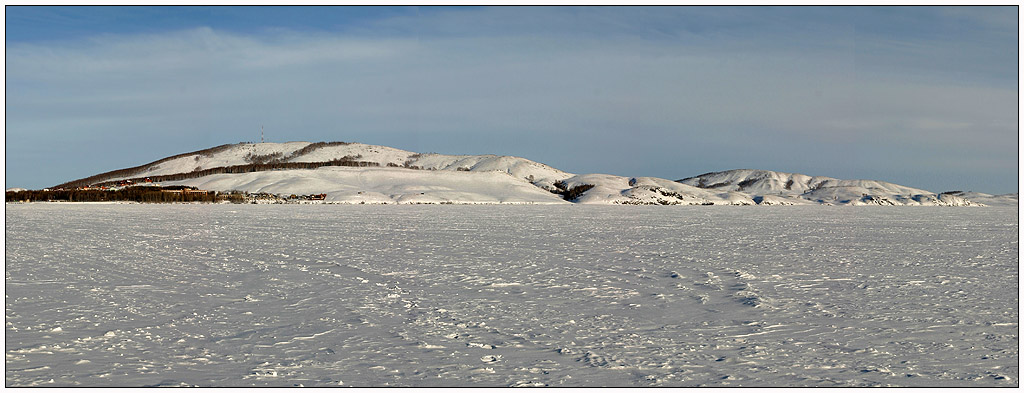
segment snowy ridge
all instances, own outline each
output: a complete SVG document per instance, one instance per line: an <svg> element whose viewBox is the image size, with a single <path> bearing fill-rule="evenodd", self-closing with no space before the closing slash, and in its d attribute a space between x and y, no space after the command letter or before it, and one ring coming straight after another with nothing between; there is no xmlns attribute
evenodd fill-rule
<svg viewBox="0 0 1024 393"><path fill-rule="evenodd" d="M702 188L709 188L743 192L755 194L772 194L792 196L801 195L818 190L828 188L854 188L892 194L930 194L930 192L886 182L870 180L842 180L829 177L817 176L761 170L745 169L739 169L730 171L714 172L680 180L679 182Z"/></svg>
<svg viewBox="0 0 1024 393"><path fill-rule="evenodd" d="M368 145L357 143L323 146L302 155L286 161L289 162L322 162L349 156L350 157L359 156L361 161L375 162L382 166L395 165L401 165L416 153L384 146Z"/></svg>
<svg viewBox="0 0 1024 393"><path fill-rule="evenodd" d="M567 189L589 185L594 186L573 201L585 204L621 204L644 205L752 205L757 204L750 196L740 192L712 190L706 190L660 178L646 177L633 178L601 174L587 174L574 176L563 181Z"/></svg>
<svg viewBox="0 0 1024 393"><path fill-rule="evenodd" d="M208 190L240 190L254 193L287 194L308 194L327 193L326 203L407 204L423 203L432 204L458 203L463 204L560 204L567 203L556 195L502 172L465 172L414 170L402 168L374 168L322 167L316 169L258 172L239 174L220 174L161 184L174 185L189 185Z"/></svg>
<svg viewBox="0 0 1024 393"><path fill-rule="evenodd" d="M807 202L831 205L926 205L949 206L975 206L980 205L962 196L951 194L936 194L928 191L876 180L843 180L827 177L761 170L745 169L715 172L679 180L678 182L703 189L714 190L735 191L750 194L758 203L781 204L802 204Z"/></svg>
<svg viewBox="0 0 1024 393"><path fill-rule="evenodd" d="M239 143L211 153L199 152L153 163L130 175L114 176L91 180L95 183L136 178L187 173L204 169L252 164L257 159L287 163L311 163L358 157L358 161L374 163L382 167L405 167L447 171L489 172L493 171L504 172L547 189L556 181L573 175L520 157L488 155L461 156L434 154L421 154L385 146L370 145L358 143L331 143L289 142L284 143Z"/></svg>
<svg viewBox="0 0 1024 393"><path fill-rule="evenodd" d="M458 156L435 154L423 154L416 157L411 161L411 165L419 166L425 169L442 170L469 171L473 172L488 171L506 172L514 177L526 180L540 187L551 190L555 182L574 175L536 162L518 157L489 155L467 156Z"/></svg>
<svg viewBox="0 0 1024 393"><path fill-rule="evenodd" d="M195 186L205 190L282 194L327 194L327 203L557 203L663 205L924 205L945 206L1017 205L1016 194L999 196L977 193L949 192L940 194L887 182L871 180L844 180L828 177L749 169L714 172L675 181L651 177L627 177L603 174L572 174L521 157L488 155L462 155L422 154L384 146L338 142L290 142L286 143L243 143L218 147L170 157L143 166L110 172L77 181L91 184L141 178L189 174L159 180L161 184ZM265 166L246 173L210 173L209 169L253 165ZM319 165L338 160L359 163L359 167ZM292 163L313 163L310 167L296 168Z"/></svg>
<svg viewBox="0 0 1024 393"><path fill-rule="evenodd" d="M966 199L974 202L983 204L987 206L1017 206L1019 193L996 195L976 192L952 191L950 192L944 192L945 195L950 195Z"/></svg>
<svg viewBox="0 0 1024 393"><path fill-rule="evenodd" d="M118 180L136 177L145 177L161 175L167 175L191 172L195 170L248 164L246 157L250 155L267 155L278 154L287 155L310 144L306 142L290 142L285 143L238 144L231 146L224 150L211 154L196 154L184 156L149 166L142 172L135 175L112 178L108 180Z"/></svg>

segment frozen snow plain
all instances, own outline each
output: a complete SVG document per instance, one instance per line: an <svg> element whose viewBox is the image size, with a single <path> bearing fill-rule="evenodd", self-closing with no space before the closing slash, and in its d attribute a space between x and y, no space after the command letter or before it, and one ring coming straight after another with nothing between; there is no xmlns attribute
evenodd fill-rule
<svg viewBox="0 0 1024 393"><path fill-rule="evenodd" d="M1018 386L1018 225L1016 208L856 207L793 206L767 207L201 205L35 204L6 204L6 386L734 386Z"/></svg>

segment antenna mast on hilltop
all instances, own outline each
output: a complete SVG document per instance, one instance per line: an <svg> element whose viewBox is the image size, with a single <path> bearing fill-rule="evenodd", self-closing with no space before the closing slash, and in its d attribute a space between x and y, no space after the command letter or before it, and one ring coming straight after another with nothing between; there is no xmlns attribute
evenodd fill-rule
<svg viewBox="0 0 1024 393"><path fill-rule="evenodd" d="M264 134L263 125L261 125L261 138L260 143L264 143Z"/></svg>

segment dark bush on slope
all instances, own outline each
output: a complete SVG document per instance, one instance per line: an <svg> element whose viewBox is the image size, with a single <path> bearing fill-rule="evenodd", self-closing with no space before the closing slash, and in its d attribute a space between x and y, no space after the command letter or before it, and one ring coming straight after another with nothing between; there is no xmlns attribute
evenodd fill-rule
<svg viewBox="0 0 1024 393"><path fill-rule="evenodd" d="M569 188L567 186L563 181L558 181L553 184L557 189L550 192L561 195L566 201L574 201L581 195L596 186L589 184L582 184L575 187Z"/></svg>

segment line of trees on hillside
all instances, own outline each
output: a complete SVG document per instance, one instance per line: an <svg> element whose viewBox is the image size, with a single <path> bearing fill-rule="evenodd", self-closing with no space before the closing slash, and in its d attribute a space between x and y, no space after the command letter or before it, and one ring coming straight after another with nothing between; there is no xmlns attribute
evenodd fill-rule
<svg viewBox="0 0 1024 393"><path fill-rule="evenodd" d="M312 143L306 146L291 153L284 161L287 161L304 155L310 153L315 150L325 147L332 146L349 145L353 143L349 142L344 142L337 141L333 142L318 142Z"/></svg>
<svg viewBox="0 0 1024 393"><path fill-rule="evenodd" d="M350 145L350 142L316 142L303 147L293 152L286 156L282 152L278 152L262 155L258 155L251 153L247 154L245 157L246 162L253 164L274 164L283 163L302 156L324 147L343 145Z"/></svg>
<svg viewBox="0 0 1024 393"><path fill-rule="evenodd" d="M52 188L73 188L97 184L105 179L116 178L128 178L139 174L155 165L179 158L190 156L204 156L209 157L238 145L245 144L245 141L237 144L226 144L201 150L171 156L143 165L107 172L57 185ZM348 142L315 142L295 151L286 157L280 153L260 156L250 154L246 156L247 163L259 165L266 164L280 164L324 147L352 144ZM326 166L331 165L329 161L317 166ZM242 173L240 172L216 172L220 173ZM345 164L339 164L343 166L356 166ZM103 182L107 185L112 182ZM348 159L348 156L340 160Z"/></svg>
<svg viewBox="0 0 1024 393"><path fill-rule="evenodd" d="M249 164L220 167L196 170L191 172L126 179L92 183L88 183L80 181L71 182L56 186L53 188L61 188L78 187L90 185L98 186L113 185L123 182L143 183L147 180L154 182L186 180L215 174L230 173L245 173L276 170L297 169L313 169L325 166L372 167L380 166L377 162L358 161L361 156L348 156L330 161L316 162L284 162L261 164Z"/></svg>
<svg viewBox="0 0 1024 393"><path fill-rule="evenodd" d="M52 188L72 188L89 185L104 179L115 178L122 178L132 176L142 172L151 166L182 157L193 155L211 156L217 153L231 148L235 144L226 144L210 148L176 155L168 157L146 164L134 167L107 172L61 184Z"/></svg>

